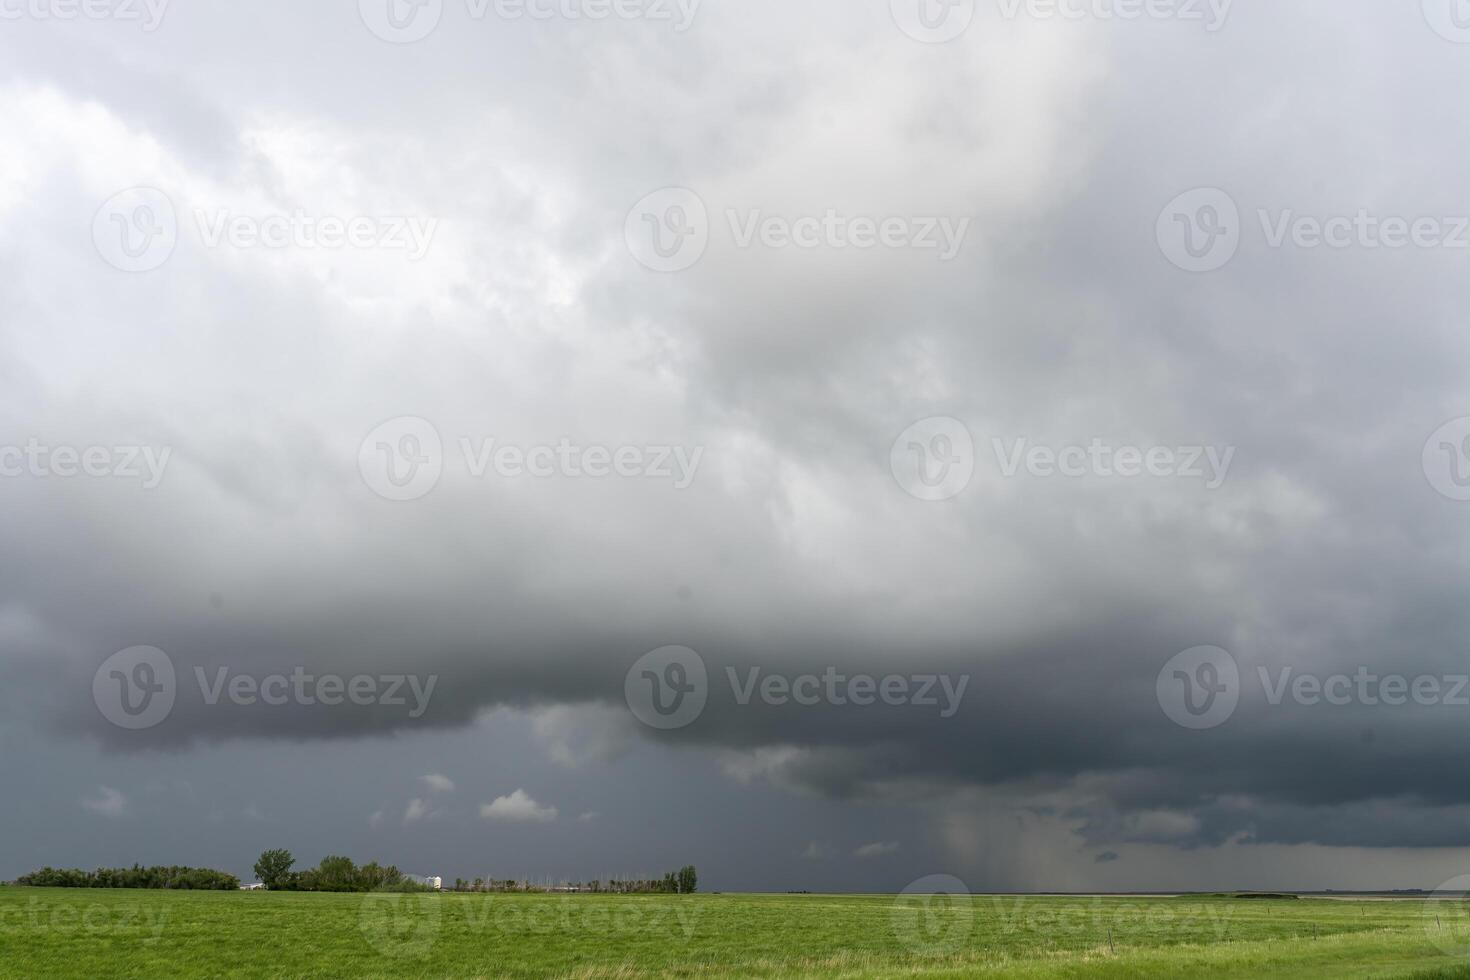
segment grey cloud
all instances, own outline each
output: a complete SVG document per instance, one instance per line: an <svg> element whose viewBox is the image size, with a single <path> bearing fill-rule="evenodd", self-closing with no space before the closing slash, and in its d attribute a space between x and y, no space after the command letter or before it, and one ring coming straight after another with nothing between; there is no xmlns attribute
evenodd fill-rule
<svg viewBox="0 0 1470 980"><path fill-rule="evenodd" d="M499 707L521 708L553 767L604 770L653 749L696 752L753 794L764 785L847 806L953 807L981 790L1074 843L1087 873L1149 867L1130 848L1465 846L1470 786L1458 773L1456 709L1268 706L1253 685L1255 667L1447 673L1463 660L1466 512L1432 492L1419 466L1422 443L1444 420L1468 414L1457 252L1269 249L1256 212L1454 214L1465 145L1441 92L1458 90L1468 62L1409 10L1311 2L1286 10L1238 7L1217 35L1175 24L1085 25L987 19L962 41L934 49L902 37L879 7L707 4L686 36L628 25L456 23L418 46L384 46L347 12L274 3L205 15L178 9L156 35L14 26L1 41L0 119L22 168L0 168L0 404L6 444L36 435L57 443L170 446L168 476L157 490L86 481L0 481L0 670L12 719L116 754L186 758L264 739L318 752L391 734L453 738ZM356 472L361 439L386 418L428 418L444 438L701 447L706 455L690 489L615 481L474 479L452 465L428 498L399 505L375 497ZM655 737L622 710L624 673L642 653L672 643L698 649L718 684L726 669L968 675L963 709L951 719L897 707L738 705L719 688L694 726ZM422 263L351 254L281 257L207 248L189 231L192 207L409 213L441 224ZM953 263L925 255L739 248L720 228L727 208L777 213L942 214L973 222ZM983 453L992 438L1062 444L1236 446L1224 487L1003 477ZM207 704L188 679L220 668L256 676L293 670L438 678L426 714L391 707ZM125 277L99 261L88 228L102 198L139 182L168 188L186 231L163 269ZM656 277L631 260L621 240L628 208L651 189L694 187L716 217L710 250L690 271ZM892 438L917 418L962 418L983 448L974 481L956 501L930 506L906 496L887 469ZM167 722L142 733L114 729L92 705L92 673L109 654L140 643L164 649L187 682ZM1170 197L1199 185L1227 190L1244 215L1240 253L1219 273L1187 275L1160 255L1153 224ZM1155 675L1172 654L1205 643L1229 648L1247 675L1237 716L1211 732L1178 729L1155 702ZM812 827L780 852L838 833Z"/></svg>

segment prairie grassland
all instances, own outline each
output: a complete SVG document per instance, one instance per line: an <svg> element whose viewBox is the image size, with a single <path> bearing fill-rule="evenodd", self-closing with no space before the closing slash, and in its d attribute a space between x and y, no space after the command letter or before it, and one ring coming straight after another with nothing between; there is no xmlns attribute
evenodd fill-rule
<svg viewBox="0 0 1470 980"><path fill-rule="evenodd" d="M908 977L1131 978L1135 977L1470 978L1470 904L1463 902L1233 899L1228 897L1122 898L979 896L958 899L881 896L761 895L632 896L362 895L64 890L0 888L0 977L498 977L632 978L655 977Z"/></svg>

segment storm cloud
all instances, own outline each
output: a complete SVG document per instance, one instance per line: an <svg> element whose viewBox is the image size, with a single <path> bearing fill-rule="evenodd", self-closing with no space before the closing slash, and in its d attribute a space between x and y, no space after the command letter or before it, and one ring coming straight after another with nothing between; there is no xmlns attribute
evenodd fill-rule
<svg viewBox="0 0 1470 980"><path fill-rule="evenodd" d="M672 18L507 18L448 1L437 29L411 44L376 36L372 6L270 3L235 9L169 7L157 25L22 17L0 29L0 446L47 448L49 462L0 479L0 699L17 745L197 773L218 752L333 754L408 740L427 748L380 809L384 834L455 816L455 801L423 800L425 771L453 787L466 834L556 833L572 814L614 809L564 791L570 772L611 771L627 796L668 779L664 752L732 794L787 810L790 833L751 866L774 876L806 847L869 859L839 885L902 884L932 860L1009 888L1140 883L1169 854L1192 886L1213 887L1241 848L1315 886L1352 854L1386 886L1414 862L1402 849L1470 848L1461 705L1447 693L1466 666L1469 505L1446 493L1431 435L1470 410L1463 331L1466 128L1454 125L1470 52L1416 5L1235 2L1213 29L1189 19L1056 18L982 1L966 30L942 45L909 36L898 4L703 2ZM920 704L736 697L727 677L965 677L953 715ZM625 683L640 656L673 644L696 651L707 669L707 704L690 724L659 732L629 711ZM177 672L177 699L163 723L132 731L99 712L93 682L104 660L134 646L162 650ZM1220 725L1191 730L1160 706L1159 674L1177 653L1206 645L1228 651L1238 668L1238 705ZM161 192L177 216L177 242L157 268L129 271L95 239L118 193ZM957 420L973 440L970 478L945 500L922 500L897 464L907 430L927 419ZM657 272L631 242L639 202L662 192L704 207L705 249L688 267ZM1269 696L1282 669L1319 678L1358 672L1442 679L1441 698L1395 704ZM1229 260L1198 272L1162 238L1172 201L1200 188L1235 207ZM530 732L497 766L538 746L537 766L480 786L433 756L489 723ZM405 703L264 699L266 677L400 680ZM67 793L123 830L140 793L87 771ZM56 448L137 449L140 475L68 476ZM425 449L433 486L380 480L375 453ZM360 244L324 244L322 219L367 220ZM1382 235L1428 217L1444 235L1394 248ZM1346 245L1312 244L1312 222L1349 234ZM1126 477L1126 448L1162 454ZM0 854L0 873L37 862L26 852ZM168 461L150 488L142 449Z"/></svg>

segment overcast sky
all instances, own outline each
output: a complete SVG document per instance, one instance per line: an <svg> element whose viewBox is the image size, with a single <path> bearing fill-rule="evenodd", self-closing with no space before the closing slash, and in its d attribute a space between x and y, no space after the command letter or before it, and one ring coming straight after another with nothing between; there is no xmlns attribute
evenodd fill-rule
<svg viewBox="0 0 1470 980"><path fill-rule="evenodd" d="M343 0L230 4L0 0L0 879L44 865L198 864L246 875L260 850L286 846L305 863L335 851L444 877L596 878L698 865L706 889L893 890L940 872L980 890L1427 887L1470 870L1470 420L1467 288L1470 26L1456 2L1100 0L1053 5L1007 0Z"/></svg>

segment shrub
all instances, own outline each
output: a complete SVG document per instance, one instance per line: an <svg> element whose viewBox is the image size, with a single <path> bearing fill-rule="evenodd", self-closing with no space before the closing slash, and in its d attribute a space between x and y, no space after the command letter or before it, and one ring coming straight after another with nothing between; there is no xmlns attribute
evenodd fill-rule
<svg viewBox="0 0 1470 980"><path fill-rule="evenodd" d="M93 873L74 869L54 869L47 867L20 877L15 881L18 886L65 888L162 889L201 890L237 890L241 884L236 876L210 869L201 869L178 866L159 866L146 868L136 865L125 869L99 869Z"/></svg>

